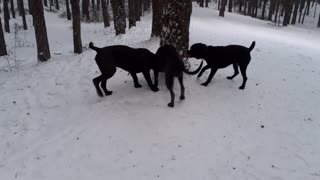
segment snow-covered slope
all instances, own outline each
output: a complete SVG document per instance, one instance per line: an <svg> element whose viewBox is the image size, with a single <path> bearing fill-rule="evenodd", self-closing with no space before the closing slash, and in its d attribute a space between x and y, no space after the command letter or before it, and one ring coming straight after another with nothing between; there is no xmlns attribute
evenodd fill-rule
<svg viewBox="0 0 320 180"><path fill-rule="evenodd" d="M148 180L153 179L176 180L181 179L200 180L229 180L233 179L264 180L316 180L320 178L320 114L318 105L320 101L320 32L316 29L306 29L299 27L277 28L267 22L240 15L229 14L224 18L220 18L215 10L194 8L192 16L190 34L190 44L200 42L215 45L237 44L249 46L254 39L257 44L252 53L252 60L248 68L248 81L245 91L237 90L242 81L241 75L229 82L225 77L233 73L232 67L218 71L211 84L207 88L199 85L207 79L207 73L200 80L193 76L185 76L186 100L182 102L177 99L175 109L168 108L169 94L161 77L159 92L155 93L149 90L143 77L139 76L143 89L135 89L131 78L126 72L119 70L108 83L109 89L115 91L112 96L101 98L97 96L91 80L100 73L93 59L96 53L87 49L80 55L73 55L71 22L58 18L56 14L46 13L52 59L45 63L37 63L33 29L18 34L25 46L17 48L18 67L8 73L5 58L0 58L1 67L0 78L0 179L47 180L86 180L90 179L101 180ZM125 44L135 47L146 47L155 52L158 47L158 40L149 40L151 28L151 15L147 15L136 27L123 36L115 37L112 28L103 29L103 24L82 24L83 45L87 46L88 42L93 41L99 46L115 44ZM10 48L14 50L14 36L6 34L6 39ZM195 59L190 59L193 65L200 63ZM176 83L175 93L179 94L179 87Z"/></svg>

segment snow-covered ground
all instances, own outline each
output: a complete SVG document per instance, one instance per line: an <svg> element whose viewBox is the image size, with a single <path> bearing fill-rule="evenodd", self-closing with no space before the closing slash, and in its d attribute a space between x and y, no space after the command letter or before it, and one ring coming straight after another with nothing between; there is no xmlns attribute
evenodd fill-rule
<svg viewBox="0 0 320 180"><path fill-rule="evenodd" d="M156 93L149 90L143 77L139 76L143 89L135 89L131 78L126 72L119 70L108 83L109 89L114 91L113 96L98 98L91 80L100 73L93 59L96 52L87 49L80 55L73 54L71 22L60 18L56 14L46 13L46 18L52 59L44 63L37 63L33 28L27 31L20 31L17 35L16 62L12 54L10 62L14 69L10 72L5 57L0 59L0 180L16 179L31 180L148 180L153 179L176 180L233 180L320 180L320 114L319 110L320 96L320 29L291 26L286 28L276 27L267 22L240 15L227 13L225 18L218 17L216 10L195 8L192 15L190 33L190 44L201 42L213 45L241 44L248 47L254 39L257 44L252 53L252 60L248 68L248 81L245 91L237 90L243 80L240 75L231 82L224 77L233 73L232 66L218 71L211 84L207 88L199 85L206 80L207 74L198 80L195 76L185 76L186 100L182 102L176 99L175 109L168 108L169 94L164 85L163 76L160 82L160 91ZM149 40L151 28L151 13L124 35L115 38L112 28L103 29L103 23L82 25L82 38L84 47L91 41L100 46L116 44L125 44L135 47L145 47L155 52L159 43L157 39ZM5 34L7 44L11 51L15 53L15 39L13 34ZM193 65L199 64L198 60L190 59ZM179 87L176 82L176 91L179 95Z"/></svg>

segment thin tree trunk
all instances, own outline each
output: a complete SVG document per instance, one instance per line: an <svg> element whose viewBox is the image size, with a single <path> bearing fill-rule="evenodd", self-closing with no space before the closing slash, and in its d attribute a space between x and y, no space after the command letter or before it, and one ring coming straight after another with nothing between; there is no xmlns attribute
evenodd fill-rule
<svg viewBox="0 0 320 180"><path fill-rule="evenodd" d="M163 5L161 0L152 0L153 15L152 26L152 30L151 37L160 37L162 28L162 24L163 10Z"/></svg>
<svg viewBox="0 0 320 180"><path fill-rule="evenodd" d="M80 9L79 0L71 0L72 15L73 31L73 35L74 49L74 53L80 54L82 53L82 49L81 32L80 14Z"/></svg>
<svg viewBox="0 0 320 180"><path fill-rule="evenodd" d="M129 16L128 14L129 24L129 29L134 26L136 26L135 13L135 4L134 0L128 0Z"/></svg>
<svg viewBox="0 0 320 180"><path fill-rule="evenodd" d="M8 55L7 54L6 44L5 42L4 33L2 27L1 16L0 19L0 56Z"/></svg>
<svg viewBox="0 0 320 180"><path fill-rule="evenodd" d="M15 19L16 18L14 5L14 1L12 0L10 0L11 4L11 9L12 17Z"/></svg>
<svg viewBox="0 0 320 180"><path fill-rule="evenodd" d="M23 0L18 0L19 7L19 11L21 14L23 22L23 29L26 30L27 30L27 25L25 13L24 5Z"/></svg>
<svg viewBox="0 0 320 180"><path fill-rule="evenodd" d="M70 20L71 20L71 14L70 9L69 0L67 0L65 1L66 5L67 19ZM71 1L72 1L73 0L71 0Z"/></svg>
<svg viewBox="0 0 320 180"><path fill-rule="evenodd" d="M10 18L8 6L8 0L3 0L3 4L4 20L5 32L10 33L10 31L9 18Z"/></svg>
<svg viewBox="0 0 320 180"><path fill-rule="evenodd" d="M297 15L298 13L299 5L301 0L295 0L294 10L291 22L292 25L296 24Z"/></svg>
<svg viewBox="0 0 320 180"><path fill-rule="evenodd" d="M317 27L320 28L320 12L319 15L318 23Z"/></svg>
<svg viewBox="0 0 320 180"><path fill-rule="evenodd" d="M47 34L46 25L44 17L43 6L42 0L33 0L34 4L34 13L33 18L34 16L35 33L37 45L38 55L38 60L41 61L45 61L49 59L50 59L50 52L49 47Z"/></svg>
<svg viewBox="0 0 320 180"><path fill-rule="evenodd" d="M101 0L102 11L103 15L104 23L104 27L108 27L110 26L110 22L108 8L106 1L107 0Z"/></svg>
<svg viewBox="0 0 320 180"><path fill-rule="evenodd" d="M298 23L301 23L301 21L303 10L305 6L305 0L301 0L299 11L300 14L299 17Z"/></svg>
<svg viewBox="0 0 320 180"><path fill-rule="evenodd" d="M87 18L85 19L88 21L90 21L89 5L89 0L82 0L82 15Z"/></svg>
<svg viewBox="0 0 320 180"><path fill-rule="evenodd" d="M221 0L221 6L219 12L219 16L224 17L225 9L226 3L227 5L227 0Z"/></svg>
<svg viewBox="0 0 320 180"><path fill-rule="evenodd" d="M274 20L275 24L277 24L277 19L279 11L280 4L280 0L277 0L276 9L276 11L274 12L276 12Z"/></svg>
<svg viewBox="0 0 320 180"><path fill-rule="evenodd" d="M304 22L304 20L308 10L308 5L305 9L302 19L301 24L305 23Z"/></svg>
<svg viewBox="0 0 320 180"><path fill-rule="evenodd" d="M48 4L47 0L44 0L44 6L48 7Z"/></svg>
<svg viewBox="0 0 320 180"><path fill-rule="evenodd" d="M28 4L29 12L30 15L33 15L33 11L34 1L36 0L28 0Z"/></svg>
<svg viewBox="0 0 320 180"><path fill-rule="evenodd" d="M229 0L228 8L228 12L232 12L233 4L233 0Z"/></svg>
<svg viewBox="0 0 320 180"><path fill-rule="evenodd" d="M56 3L55 6L56 4L56 9L59 10L59 0L56 0L55 3Z"/></svg>
<svg viewBox="0 0 320 180"><path fill-rule="evenodd" d="M263 7L262 12L261 19L263 19L264 21L265 17L265 12L266 8L267 0L263 0L263 5L262 9Z"/></svg>

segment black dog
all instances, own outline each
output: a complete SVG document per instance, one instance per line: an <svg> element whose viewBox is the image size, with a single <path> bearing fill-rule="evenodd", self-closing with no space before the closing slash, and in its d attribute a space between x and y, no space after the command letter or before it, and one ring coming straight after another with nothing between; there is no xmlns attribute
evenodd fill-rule
<svg viewBox="0 0 320 180"><path fill-rule="evenodd" d="M188 74L197 74L200 70L202 67L203 62L201 62L200 66L194 72L190 72L186 70L183 61L180 56L177 52L175 47L170 45L164 45L159 48L156 53L157 58L156 61L156 68L154 69L155 87L159 86L158 85L158 76L159 72L164 72L165 74L165 82L166 86L170 92L171 97L171 101L168 104L169 107L174 107L174 103L175 95L173 89L174 82L174 78L177 77L179 81L180 87L181 89L180 100L184 100L185 98L185 92L184 94L185 88L183 82L183 72L187 73Z"/></svg>
<svg viewBox="0 0 320 180"><path fill-rule="evenodd" d="M191 46L190 50L188 50L187 55L190 57L194 57L198 59L203 59L208 63L201 71L198 75L199 78L207 69L211 68L210 74L206 82L201 85L206 86L209 84L217 70L221 68L224 68L232 64L234 69L234 74L226 78L232 79L239 74L238 67L239 65L243 80L242 84L238 89L244 89L246 84L247 79L246 72L247 67L251 59L250 53L255 46L254 40L249 48L242 46L238 45L220 46L208 46L204 44L198 43Z"/></svg>
<svg viewBox="0 0 320 180"><path fill-rule="evenodd" d="M155 65L155 54L146 49L141 48L137 49L132 48L127 46L120 45L114 46L109 46L102 48L95 47L91 41L88 46L97 52L95 59L98 66L101 72L101 75L93 79L93 82L99 96L103 96L102 92L99 85L101 82L101 86L106 95L111 95L112 91L107 90L106 84L108 79L114 75L116 71L116 67L118 67L129 72L133 79L134 83L134 87L138 88L143 87L139 83L136 73L140 73L142 72L151 90L155 92L159 89L153 85L150 76L150 69L153 69Z"/></svg>

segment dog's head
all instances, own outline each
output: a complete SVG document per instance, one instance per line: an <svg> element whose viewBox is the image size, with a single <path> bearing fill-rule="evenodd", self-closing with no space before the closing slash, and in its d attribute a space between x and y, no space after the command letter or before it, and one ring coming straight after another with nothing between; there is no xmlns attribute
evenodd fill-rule
<svg viewBox="0 0 320 180"><path fill-rule="evenodd" d="M187 51L187 56L193 58L201 59L205 57L207 52L207 46L205 44L199 43L195 43L197 44L193 44L190 48L191 49Z"/></svg>

